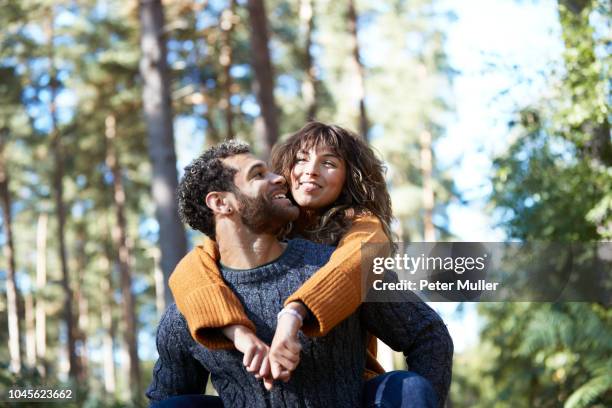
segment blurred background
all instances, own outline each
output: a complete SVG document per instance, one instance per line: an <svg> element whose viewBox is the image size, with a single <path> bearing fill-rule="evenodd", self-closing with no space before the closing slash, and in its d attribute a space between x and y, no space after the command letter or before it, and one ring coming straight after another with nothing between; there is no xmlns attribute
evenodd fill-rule
<svg viewBox="0 0 612 408"><path fill-rule="evenodd" d="M386 162L398 234L405 241L609 241L612 236L612 147L610 129L611 3L605 0L199 0L105 0L1 0L0 19L0 245L3 251L0 260L0 386L3 398L11 385L71 386L77 391L79 407L145 406L144 395L156 357L155 332L160 314L171 298L166 281L178 261L202 236L184 228L177 217L174 191L183 168L206 147L233 136L247 141L265 158L274 144L312 118L349 127L364 137ZM449 407L612 407L612 314L608 304L580 303L434 303L449 325L456 349ZM401 358L382 350L381 359L388 368L402 368Z"/></svg>

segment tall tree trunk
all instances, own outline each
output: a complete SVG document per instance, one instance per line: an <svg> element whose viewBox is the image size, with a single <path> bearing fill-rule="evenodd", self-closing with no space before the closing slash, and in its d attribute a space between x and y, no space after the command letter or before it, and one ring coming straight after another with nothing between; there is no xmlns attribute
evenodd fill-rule
<svg viewBox="0 0 612 408"><path fill-rule="evenodd" d="M101 270L105 271L104 276L100 279L101 301L101 320L103 332L103 367L104 387L106 392L112 396L116 390L116 381L114 357L114 347L115 327L113 321L113 295L112 274L111 249L109 245L105 245L105 252L101 260L102 265Z"/></svg>
<svg viewBox="0 0 612 408"><path fill-rule="evenodd" d="M65 236L66 215L63 194L64 158L60 134L57 123L56 101L57 89L57 78L54 60L54 26L54 17L52 9L50 9L46 27L46 31L49 51L50 103L49 107L51 120L51 140L54 163L53 182L53 187L55 202L55 213L58 225L58 249L62 274L61 283L64 293L64 318L67 328L67 335L68 339L67 348L70 377L75 380L79 377L79 369L76 351L76 328L73 310L73 294L70 284L70 279L66 249Z"/></svg>
<svg viewBox="0 0 612 408"><path fill-rule="evenodd" d="M184 228L179 218L175 193L178 184L173 129L173 118L170 93L170 83L166 57L166 44L163 32L164 26L163 7L160 0L141 0L139 10L141 26L141 45L142 57L140 63L140 71L144 82L143 91L143 102L149 137L149 152L153 170L152 192L156 210L156 217L159 224L159 244L161 251L161 268L164 274L166 285L170 274L187 251L187 243ZM166 287L166 303L172 302L170 290Z"/></svg>
<svg viewBox="0 0 612 408"><path fill-rule="evenodd" d="M221 136L219 131L215 122L214 107L217 103L209 95L213 92L207 85L206 80L203 75L199 75L198 89L200 97L194 100L194 103L198 103L202 104L204 108L204 112L203 116L207 123L205 140L203 148L207 149L221 142ZM196 61L203 61L203 65L210 64L200 52L200 48L197 43L194 47L194 56ZM205 45L206 48L213 48L214 45L210 35L203 35L201 40Z"/></svg>
<svg viewBox="0 0 612 408"><path fill-rule="evenodd" d="M306 119L307 121L316 119L317 111L317 100L316 77L311 50L312 44L312 35L314 28L314 19L313 0L301 0L299 12L301 30L304 39L303 62L305 74L305 78L302 84L302 96L307 110Z"/></svg>
<svg viewBox="0 0 612 408"><path fill-rule="evenodd" d="M255 75L255 92L257 96L261 111L261 115L263 119L263 125L262 156L266 159L269 155L272 147L277 141L279 136L278 117L278 113L274 97L274 75L271 60L269 46L269 36L267 18L263 0L248 0L248 7L251 30L251 37L250 35L251 46L252 62Z"/></svg>
<svg viewBox="0 0 612 408"><path fill-rule="evenodd" d="M358 38L358 34L357 13L354 0L348 0L348 19L349 31L352 43L352 58L355 71L358 77L356 82L359 111L359 130L361 135L366 141L368 140L369 124L365 103L365 71L361 60L359 43Z"/></svg>
<svg viewBox="0 0 612 408"><path fill-rule="evenodd" d="M35 320L34 303L32 293L28 292L24 297L25 309L26 342L26 363L28 367L32 369L36 367L36 347L35 324Z"/></svg>
<svg viewBox="0 0 612 408"><path fill-rule="evenodd" d="M123 312L125 323L125 329L124 333L129 359L130 388L133 399L138 399L141 394L141 382L137 343L137 323L134 298L132 290L132 280L130 266L130 257L127 234L127 222L125 214L125 193L122 180L121 167L116 147L116 122L113 114L106 117L106 128L107 150L106 162L113 175L114 204L116 213L116 224L113 230L113 235L119 256L119 266L122 296Z"/></svg>
<svg viewBox="0 0 612 408"><path fill-rule="evenodd" d="M8 129L0 129L0 197L2 208L3 223L6 242L4 246L4 251L7 262L7 276L6 281L7 303L9 346L10 369L13 373L20 374L22 368L21 355L19 321L18 297L16 281L15 258L15 252L12 229L12 213L11 206L12 202L9 187L9 176L5 161L4 152Z"/></svg>
<svg viewBox="0 0 612 408"><path fill-rule="evenodd" d="M47 258L46 249L48 217L46 213L41 213L38 218L37 226L36 243L36 303L35 320L37 364L37 369L42 378L46 377L47 370L46 349L46 293L44 293L47 283L46 262Z"/></svg>
<svg viewBox="0 0 612 408"><path fill-rule="evenodd" d="M421 165L422 187L422 195L424 214L423 218L424 228L424 241L429 242L435 242L435 228L433 222L434 196L433 181L432 137L430 132L425 130L420 133L420 153Z"/></svg>
<svg viewBox="0 0 612 408"><path fill-rule="evenodd" d="M86 231L83 225L80 225L77 235L76 258L77 280L75 291L75 296L78 313L76 317L78 330L77 329L79 364L79 380L81 384L87 384L88 357L87 348L88 310L88 302L84 287L84 274L87 267L87 256L85 252L85 245L87 241Z"/></svg>
<svg viewBox="0 0 612 408"><path fill-rule="evenodd" d="M579 102L586 100L598 100L598 93L595 88L602 80L601 72L595 68L597 61L595 50L596 46L589 18L596 2L592 0L558 0L558 7L563 39L566 47L565 60L567 75L568 88L572 93L572 100ZM583 133L589 135L589 139L580 146L584 153L606 166L612 166L612 141L610 135L610 124L607 115L603 114L601 120L596 121L593 113L584 122L578 125L576 129L571 129L576 133ZM579 53L573 52L577 49L581 49Z"/></svg>
<svg viewBox="0 0 612 408"><path fill-rule="evenodd" d="M156 293L156 308L158 317L161 318L164 312L166 307L165 303L164 294L165 289L163 279L163 274L161 270L156 266L155 265L154 269L155 295ZM159 252L157 248L152 248L152 256L156 264L159 257Z"/></svg>
<svg viewBox="0 0 612 408"><path fill-rule="evenodd" d="M209 90L203 83L200 87L202 91L200 91L203 96L203 102L206 106L205 110L204 117L207 123L207 128L204 148L207 149L221 142L221 138L220 133L215 123L213 108L215 104L211 97L207 95Z"/></svg>
<svg viewBox="0 0 612 408"><path fill-rule="evenodd" d="M223 69L223 95L220 102L220 107L225 110L226 136L229 140L234 137L233 120L233 113L231 104L232 88L231 68L232 66L232 38L237 16L235 13L236 0L230 0L229 6L223 11L220 19L221 37L221 47L219 61Z"/></svg>

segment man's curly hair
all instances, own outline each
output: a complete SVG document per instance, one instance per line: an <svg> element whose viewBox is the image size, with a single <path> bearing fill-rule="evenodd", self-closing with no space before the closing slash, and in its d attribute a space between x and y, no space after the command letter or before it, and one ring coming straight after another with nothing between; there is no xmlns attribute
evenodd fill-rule
<svg viewBox="0 0 612 408"><path fill-rule="evenodd" d="M251 153L250 147L245 143L229 140L207 150L199 157L185 167L185 173L180 181L177 191L180 219L194 229L202 232L211 238L215 240L215 223L213 211L206 205L205 199L208 193L213 191L226 192L235 192L236 187L233 180L236 170L225 166L221 159L240 154Z"/></svg>

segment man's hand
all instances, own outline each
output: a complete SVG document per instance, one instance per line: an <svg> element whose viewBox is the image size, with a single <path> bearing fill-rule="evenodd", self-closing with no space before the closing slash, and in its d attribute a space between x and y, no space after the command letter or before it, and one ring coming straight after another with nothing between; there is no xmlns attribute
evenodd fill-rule
<svg viewBox="0 0 612 408"><path fill-rule="evenodd" d="M270 375L270 362L268 357L270 349L268 345L262 341L248 328L242 325L232 325L223 328L223 332L229 339L233 341L235 347L244 354L243 360L243 364L248 372L252 373L257 378L264 378L264 383L269 390L268 385L271 387L272 381Z"/></svg>
<svg viewBox="0 0 612 408"><path fill-rule="evenodd" d="M286 307L300 314L301 319L291 313L283 313L279 316L275 333L270 350L269 356L272 375L273 378L286 382L290 379L291 373L297 366L300 360L300 355L302 347L297 334L302 325L302 320L308 311L302 303L292 302Z"/></svg>

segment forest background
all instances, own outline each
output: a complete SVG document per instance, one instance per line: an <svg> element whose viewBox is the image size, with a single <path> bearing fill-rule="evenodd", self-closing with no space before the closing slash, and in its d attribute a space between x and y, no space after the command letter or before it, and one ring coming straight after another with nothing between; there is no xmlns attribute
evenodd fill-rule
<svg viewBox="0 0 612 408"><path fill-rule="evenodd" d="M94 1L1 0L0 17L0 198L1 202L0 319L0 386L3 404L11 386L74 387L79 407L144 406L143 390L149 382L156 357L154 334L160 314L171 297L165 283L175 264L201 236L185 229L177 218L174 192L183 167L202 150L230 136L249 141L264 158L273 144L312 118L352 128L369 142L385 161L396 221L393 228L404 241L497 240L588 242L609 241L612 236L612 147L610 131L610 1L600 0L499 0L495 1L389 0L157 0ZM450 400L452 407L611 407L612 403L612 313L606 303L467 303L435 305L446 317L457 346ZM390 364L400 369L402 359L392 358Z"/></svg>

